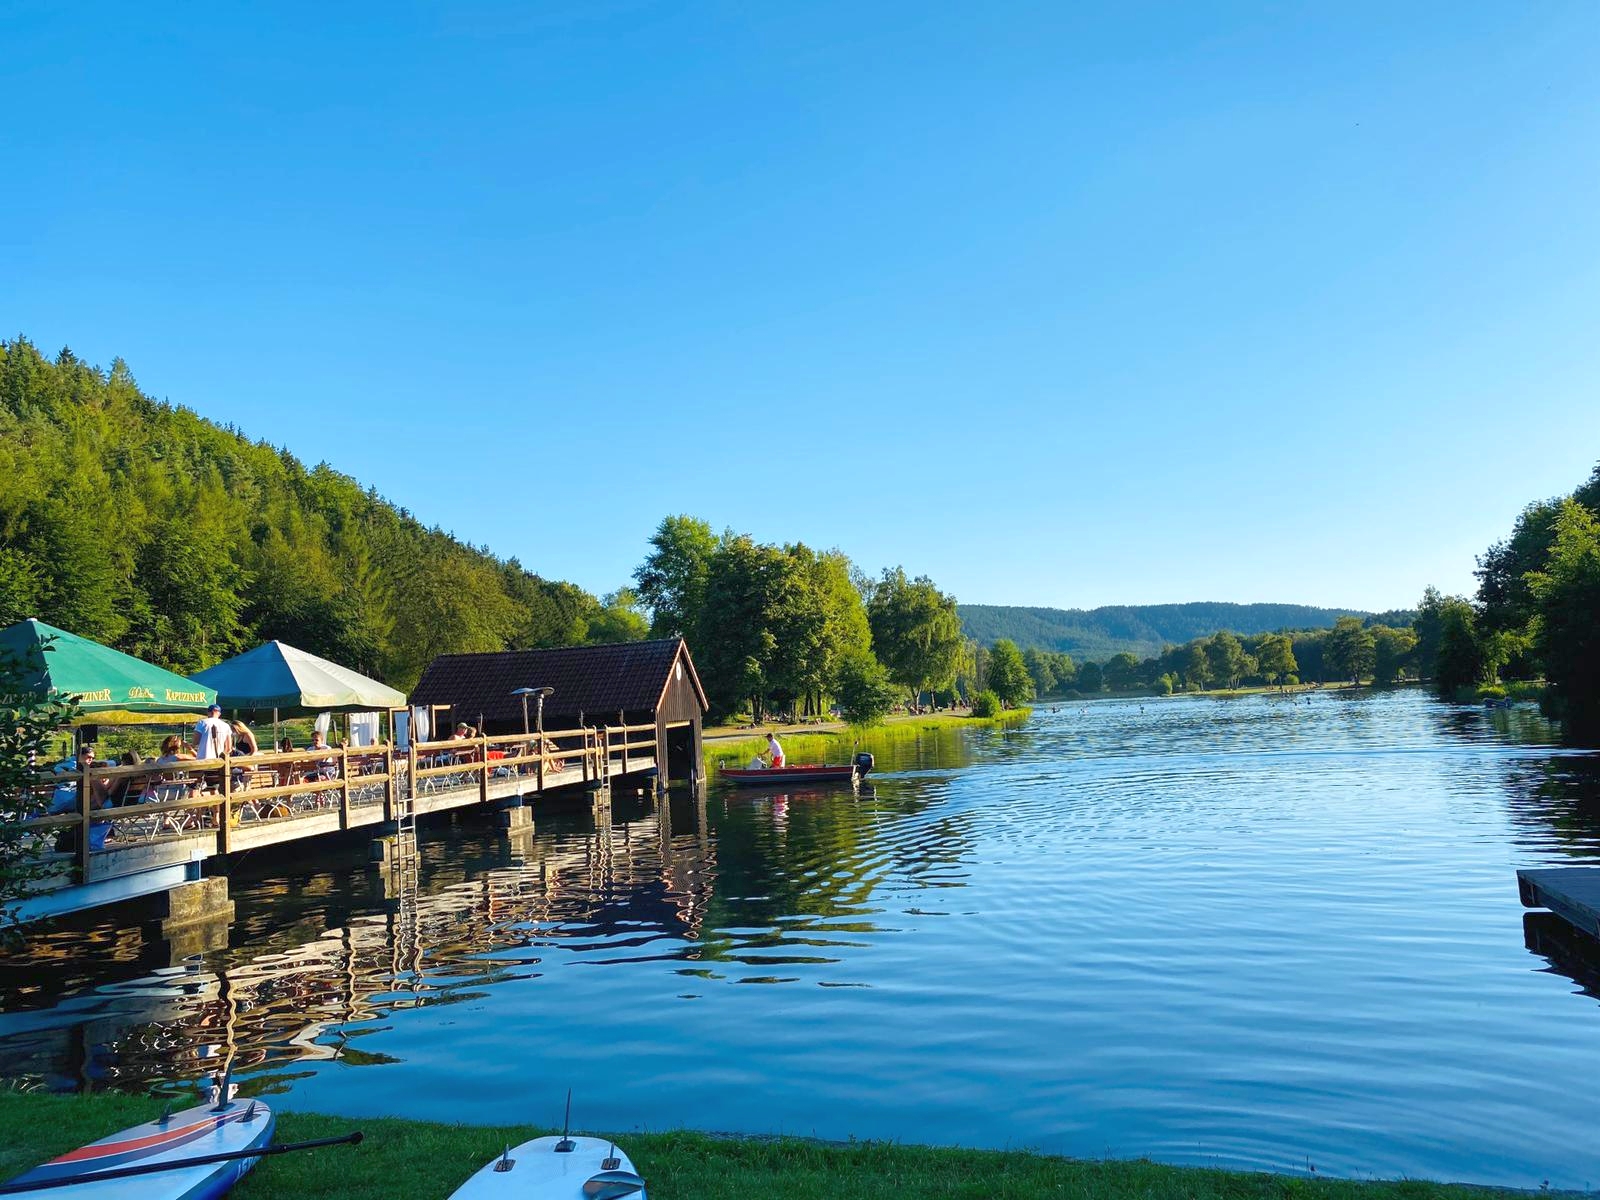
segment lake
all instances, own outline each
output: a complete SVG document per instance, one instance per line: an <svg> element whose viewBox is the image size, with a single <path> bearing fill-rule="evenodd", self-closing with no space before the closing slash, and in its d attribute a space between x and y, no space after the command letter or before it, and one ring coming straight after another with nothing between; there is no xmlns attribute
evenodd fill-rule
<svg viewBox="0 0 1600 1200"><path fill-rule="evenodd" d="M137 929L83 919L0 959L0 1076L39 1087L179 1090L229 1060L246 1088L292 1108L479 1122L556 1122L569 1085L577 1125L614 1130L677 1127L991 1146L1348 1176L1412 1176L1536 1187L1600 1186L1594 1074L1600 1058L1600 947L1518 904L1516 867L1600 862L1600 758L1559 750L1536 713L1454 707L1406 692L1044 705L1023 728L942 732L894 742L864 790L676 793L667 803L618 794L609 808L536 809L536 831L509 840L482 817L426 826L415 888L363 869L365 842L238 863L231 883L239 911L229 946L176 965L151 959Z"/></svg>

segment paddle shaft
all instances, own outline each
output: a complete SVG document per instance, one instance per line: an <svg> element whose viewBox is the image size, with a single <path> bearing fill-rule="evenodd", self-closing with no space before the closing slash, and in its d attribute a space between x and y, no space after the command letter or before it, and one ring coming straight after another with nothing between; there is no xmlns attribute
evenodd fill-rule
<svg viewBox="0 0 1600 1200"><path fill-rule="evenodd" d="M0 1185L0 1195L13 1194L182 1169L241 1159L252 1159L289 1152L348 1144L359 1144L363 1136L359 1130L346 1135L279 1145L270 1145L259 1149L217 1153L179 1160L134 1166L45 1180Z"/></svg>

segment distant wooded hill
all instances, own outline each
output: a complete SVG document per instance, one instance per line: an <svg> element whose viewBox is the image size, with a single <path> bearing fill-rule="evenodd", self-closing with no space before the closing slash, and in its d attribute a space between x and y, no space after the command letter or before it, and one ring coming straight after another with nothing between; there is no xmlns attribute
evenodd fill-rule
<svg viewBox="0 0 1600 1200"><path fill-rule="evenodd" d="M1110 606L1089 610L962 604L958 609L966 634L986 647L1005 637L1021 647L1066 652L1080 660L1102 661L1124 651L1142 659L1159 653L1165 645L1181 644L1225 630L1244 636L1287 629L1312 629L1332 627L1338 617L1350 614L1364 619L1373 614L1351 609L1322 608L1295 604L1198 602L1147 606Z"/></svg>

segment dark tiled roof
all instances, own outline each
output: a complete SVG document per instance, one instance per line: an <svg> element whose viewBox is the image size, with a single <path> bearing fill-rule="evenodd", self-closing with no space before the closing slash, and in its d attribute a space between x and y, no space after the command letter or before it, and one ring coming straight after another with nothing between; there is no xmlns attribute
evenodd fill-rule
<svg viewBox="0 0 1600 1200"><path fill-rule="evenodd" d="M545 705L547 728L553 714L576 716L581 710L591 723L604 721L620 711L655 710L681 649L686 671L704 709L705 695L681 638L617 644L438 656L425 670L410 699L413 705L454 705L458 719L473 720L480 712L487 721L521 721L521 700L511 694L515 688L548 686L556 689Z"/></svg>

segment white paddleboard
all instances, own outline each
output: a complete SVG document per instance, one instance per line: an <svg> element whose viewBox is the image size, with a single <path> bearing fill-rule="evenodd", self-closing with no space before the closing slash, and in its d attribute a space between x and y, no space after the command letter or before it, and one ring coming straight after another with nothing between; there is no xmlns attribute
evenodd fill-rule
<svg viewBox="0 0 1600 1200"><path fill-rule="evenodd" d="M638 1175L627 1155L607 1140L584 1137L568 1137L571 1150L556 1150L564 1139L552 1136L534 1139L511 1148L506 1154L483 1167L451 1195L454 1200L565 1200L646 1200L641 1180L636 1188L628 1180Z"/></svg>
<svg viewBox="0 0 1600 1200"><path fill-rule="evenodd" d="M173 1113L170 1117L132 1127L71 1152L5 1182L14 1184L86 1175L114 1169L157 1164L213 1154L261 1149L271 1142L275 1118L269 1107L257 1101L235 1099L219 1111L215 1105L205 1105ZM217 1200L258 1161L252 1157L205 1165L99 1181L92 1180L28 1192L21 1195L53 1200Z"/></svg>

